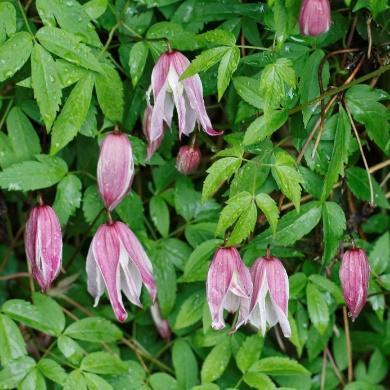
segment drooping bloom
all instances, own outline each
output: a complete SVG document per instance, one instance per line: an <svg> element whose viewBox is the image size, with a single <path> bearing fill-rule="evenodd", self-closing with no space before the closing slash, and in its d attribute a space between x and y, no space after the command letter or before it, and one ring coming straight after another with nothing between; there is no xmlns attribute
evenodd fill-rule
<svg viewBox="0 0 390 390"><path fill-rule="evenodd" d="M111 304L117 319L122 322L128 317L124 307L121 295L121 290L131 303L141 307L140 296L143 282L154 302L156 295L156 287L153 275L152 265L142 246L132 231L122 222L116 221L101 225L95 234L91 243L87 258L86 269L88 278L87 285L88 291L95 299L95 306L97 305L101 296L106 288Z"/></svg>
<svg viewBox="0 0 390 390"><path fill-rule="evenodd" d="M361 249L357 248L353 248L346 251L343 256L339 273L341 283L344 297L349 310L349 313L354 321L365 305L367 298L370 269L366 253Z"/></svg>
<svg viewBox="0 0 390 390"><path fill-rule="evenodd" d="M151 120L150 142L156 141L162 136L164 128L164 122L171 127L174 106L176 107L178 119L179 134L189 135L194 129L196 122L198 121L206 133L213 136L221 134L213 129L205 108L202 83L198 74L181 81L179 79L182 74L190 64L189 60L182 54L176 51L171 51L161 55L153 69L151 80L151 85L153 93L154 105Z"/></svg>
<svg viewBox="0 0 390 390"><path fill-rule="evenodd" d="M134 166L132 149L131 144L126 134L119 131L114 131L106 136L101 146L97 169L97 177L99 190L106 208L111 211L116 207L129 192L134 172Z"/></svg>
<svg viewBox="0 0 390 390"><path fill-rule="evenodd" d="M291 330L288 318L288 308L289 290L288 277L285 268L280 260L272 256L268 256L257 259L251 268L251 275L253 283L253 293L250 307L249 322L261 330L264 336L267 325L271 327L279 323L285 337L291 337Z"/></svg>
<svg viewBox="0 0 390 390"><path fill-rule="evenodd" d="M179 172L185 175L191 174L196 171L199 165L201 158L201 152L199 148L186 145L181 147L180 146L176 159L176 166Z"/></svg>
<svg viewBox="0 0 390 390"><path fill-rule="evenodd" d="M326 32L329 30L331 23L331 10L329 0L303 0L301 7L299 20L301 35L316 36Z"/></svg>
<svg viewBox="0 0 390 390"><path fill-rule="evenodd" d="M47 290L60 271L62 259L62 236L60 224L57 216L52 208L47 205L38 205L32 209L26 224L25 237L25 247L26 255L32 270L33 275L43 291Z"/></svg>
<svg viewBox="0 0 390 390"><path fill-rule="evenodd" d="M147 159L150 159L155 152L156 152L160 145L163 139L164 135L164 133L162 133L160 137L157 139L153 141L152 142L150 137L151 129L151 122L153 109L151 105L149 104L148 104L143 116L142 127L143 125L143 132L148 142L147 149Z"/></svg>
<svg viewBox="0 0 390 390"><path fill-rule="evenodd" d="M171 332L168 321L161 316L159 305L157 303L153 303L155 304L152 304L150 309L151 315L157 330L161 337L163 339L167 341L170 340L171 336Z"/></svg>
<svg viewBox="0 0 390 390"><path fill-rule="evenodd" d="M240 324L245 323L249 312L250 299L252 292L252 283L249 271L242 261L239 253L235 247L228 248L219 248L216 252L209 268L207 279L207 297L212 319L212 327L215 329L222 329L225 325L223 314L224 309L233 312L239 311Z"/></svg>

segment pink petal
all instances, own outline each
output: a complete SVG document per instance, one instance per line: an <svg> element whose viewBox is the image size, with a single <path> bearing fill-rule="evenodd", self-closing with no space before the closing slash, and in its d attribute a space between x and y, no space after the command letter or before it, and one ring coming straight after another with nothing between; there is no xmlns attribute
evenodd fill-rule
<svg viewBox="0 0 390 390"><path fill-rule="evenodd" d="M196 171L200 163L202 155L200 149L197 147L186 146L181 146L178 152L176 159L176 166L178 171L185 175L191 174Z"/></svg>
<svg viewBox="0 0 390 390"><path fill-rule="evenodd" d="M148 142L147 149L147 159L149 160L159 147L163 139L164 135L163 133L158 139L154 141L150 141L151 125L152 115L153 109L151 105L148 105L144 113L142 125L143 125L143 132Z"/></svg>
<svg viewBox="0 0 390 390"><path fill-rule="evenodd" d="M87 290L94 298L94 304L95 308L98 305L100 298L103 294L105 289L104 282L100 270L97 265L96 260L93 254L92 244L89 249L86 262L87 284Z"/></svg>
<svg viewBox="0 0 390 390"><path fill-rule="evenodd" d="M157 330L160 335L164 340L169 341L171 337L171 332L168 321L166 319L162 318L159 307L157 303L155 303L151 305L150 310L152 318L155 324Z"/></svg>
<svg viewBox="0 0 390 390"><path fill-rule="evenodd" d="M152 71L151 80L152 88L155 102L160 92L164 85L165 85L169 70L171 61L170 54L168 53L163 53L159 58L157 62Z"/></svg>
<svg viewBox="0 0 390 390"><path fill-rule="evenodd" d="M329 0L304 0L301 7L299 22L300 26L300 30L302 35L316 36L326 32L329 30L331 22L331 11L330 7Z"/></svg>

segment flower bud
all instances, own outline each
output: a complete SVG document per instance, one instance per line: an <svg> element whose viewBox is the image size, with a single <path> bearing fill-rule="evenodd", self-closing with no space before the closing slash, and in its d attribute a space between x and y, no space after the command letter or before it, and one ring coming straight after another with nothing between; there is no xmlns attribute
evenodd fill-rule
<svg viewBox="0 0 390 390"><path fill-rule="evenodd" d="M116 207L129 192L134 172L134 166L132 148L128 137L123 132L115 131L106 136L101 146L97 169L97 177L99 190L106 208L111 211Z"/></svg>
<svg viewBox="0 0 390 390"><path fill-rule="evenodd" d="M166 319L162 318L160 310L158 303L155 303L151 305L150 309L151 315L157 330L162 339L169 341L171 337L171 332L168 321Z"/></svg>
<svg viewBox="0 0 390 390"><path fill-rule="evenodd" d="M302 35L315 36L319 35L328 31L330 27L331 21L331 11L330 7L329 0L303 0L300 12L299 25L300 23L300 30Z"/></svg>
<svg viewBox="0 0 390 390"><path fill-rule="evenodd" d="M47 290L60 271L62 259L62 237L60 223L53 209L47 205L38 205L32 209L26 224L25 237L25 249L27 258L31 266L32 272L34 277L37 281L43 291Z"/></svg>
<svg viewBox="0 0 390 390"><path fill-rule="evenodd" d="M353 320L358 316L365 304L367 299L368 285L370 270L368 259L365 252L362 249L355 248L346 251L343 256L339 273L341 283L344 297L349 310L349 314Z"/></svg>
<svg viewBox="0 0 390 390"><path fill-rule="evenodd" d="M181 146L178 152L176 160L176 166L179 172L185 175L191 174L196 171L200 163L201 157L201 150L197 147L186 146Z"/></svg>

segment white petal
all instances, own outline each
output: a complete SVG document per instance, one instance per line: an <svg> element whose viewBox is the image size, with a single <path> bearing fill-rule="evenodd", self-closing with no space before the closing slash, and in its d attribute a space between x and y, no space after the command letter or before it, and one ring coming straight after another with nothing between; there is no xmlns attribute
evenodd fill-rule
<svg viewBox="0 0 390 390"><path fill-rule="evenodd" d="M92 244L89 250L86 262L87 284L87 290L94 298L94 306L97 306L100 298L103 294L105 289L104 281L94 258L92 248Z"/></svg>

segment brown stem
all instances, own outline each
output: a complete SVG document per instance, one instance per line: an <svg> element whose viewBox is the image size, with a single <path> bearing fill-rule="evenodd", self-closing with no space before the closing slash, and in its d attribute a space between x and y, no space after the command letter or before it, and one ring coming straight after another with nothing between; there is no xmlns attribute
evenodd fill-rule
<svg viewBox="0 0 390 390"><path fill-rule="evenodd" d="M348 358L348 383L351 383L353 378L353 369L352 352L350 336L349 324L346 306L343 306L343 313L344 325L346 341L346 350Z"/></svg>
<svg viewBox="0 0 390 390"><path fill-rule="evenodd" d="M8 275L0 276L0 281L5 281L14 279L19 278L30 277L30 274L27 272L20 272L18 273L10 274Z"/></svg>
<svg viewBox="0 0 390 390"><path fill-rule="evenodd" d="M345 382L343 377L338 368L330 351L328 347L326 347L326 352L328 356L329 361L330 361L332 368L339 381L342 385L343 387L345 384Z"/></svg>
<svg viewBox="0 0 390 390"><path fill-rule="evenodd" d="M327 359L327 355L326 353L327 349L327 346L326 346L323 352L322 364L321 377L320 386L320 390L324 390L325 389L326 377Z"/></svg>

